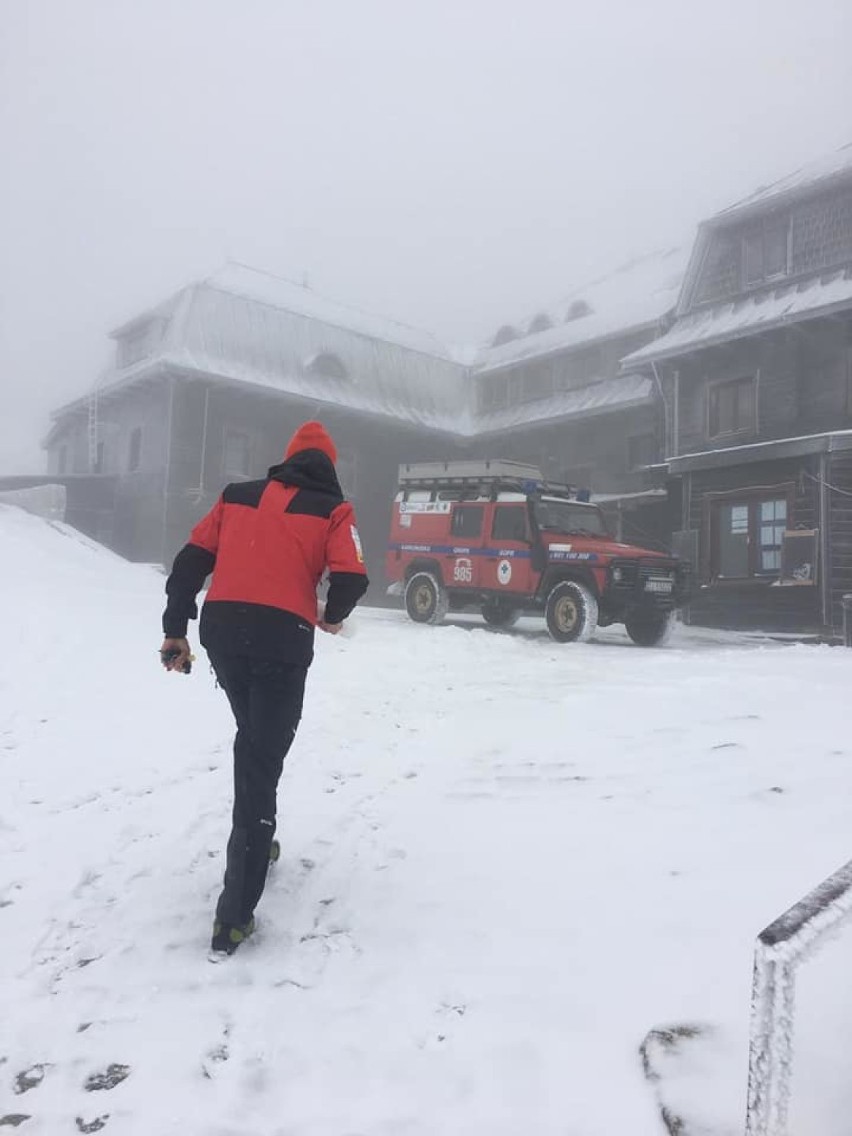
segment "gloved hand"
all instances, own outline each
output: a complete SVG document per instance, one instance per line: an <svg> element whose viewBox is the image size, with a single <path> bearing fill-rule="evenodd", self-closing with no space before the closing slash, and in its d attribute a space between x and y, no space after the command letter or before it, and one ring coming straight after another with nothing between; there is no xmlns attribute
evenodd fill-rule
<svg viewBox="0 0 852 1136"><path fill-rule="evenodd" d="M190 646L186 638L166 638L160 649L161 662L167 671L175 671L189 675L194 657L191 652Z"/></svg>

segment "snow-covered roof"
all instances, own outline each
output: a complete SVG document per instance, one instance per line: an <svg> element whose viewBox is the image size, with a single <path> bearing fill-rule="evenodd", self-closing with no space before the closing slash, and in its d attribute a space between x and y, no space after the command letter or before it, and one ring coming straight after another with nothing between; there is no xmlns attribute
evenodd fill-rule
<svg viewBox="0 0 852 1136"><path fill-rule="evenodd" d="M556 418L590 416L644 402L653 396L649 382L640 376L609 378L535 402L522 402L492 413L478 413L474 407L472 373L498 368L462 362L461 353L450 352L429 335L320 298L297 285L236 265L232 265L186 288L162 304L141 314L112 334L119 340L118 360L100 378L95 387L103 398L162 371L201 376L231 385L249 386L468 437ZM559 350L644 325L659 318L675 301L682 261L681 254L670 252L642 260L566 298L566 310L582 293L593 310L569 324L529 339L559 344L543 350ZM53 418L87 405L88 395L58 410ZM336 364L325 373L315 365L320 356L333 356Z"/></svg>
<svg viewBox="0 0 852 1136"><path fill-rule="evenodd" d="M368 337L445 359L452 358L450 349L431 333L394 320L369 313L323 296L309 287L237 262L229 261L223 267L202 280L198 284L295 314ZM115 338L148 319L168 312L175 304L173 299L127 322L112 333Z"/></svg>
<svg viewBox="0 0 852 1136"><path fill-rule="evenodd" d="M504 369L526 360L575 348L620 334L657 324L677 303L688 251L674 247L633 261L612 273L573 290L558 303L535 314L548 316L554 326L549 329L480 351L474 362L474 373L485 373ZM571 317L572 305L587 304L588 314ZM529 327L533 316L523 321L519 326Z"/></svg>
<svg viewBox="0 0 852 1136"><path fill-rule="evenodd" d="M495 433L548 420L588 418L599 414L643 404L653 398L653 384L651 380L639 375L625 375L589 384L580 388L560 393L532 403L523 403L488 414L477 416L475 433L480 434Z"/></svg>
<svg viewBox="0 0 852 1136"><path fill-rule="evenodd" d="M654 360L660 360L768 329L852 306L852 269L846 269L795 284L789 284L736 300L699 309L682 316L666 334L623 359L622 366L627 369Z"/></svg>
<svg viewBox="0 0 852 1136"><path fill-rule="evenodd" d="M466 371L432 335L322 299L305 288L238 265L231 265L184 290L146 315L155 327L143 358L130 367L112 367L97 384L103 393L149 373L152 368L169 368L200 373L228 382L247 384L439 429L464 426L467 401ZM315 374L311 364L320 355L337 356L347 378ZM146 319L137 317L114 335L144 326Z"/></svg>
<svg viewBox="0 0 852 1136"><path fill-rule="evenodd" d="M773 183L760 187L745 198L722 211L712 219L711 224L724 223L738 216L783 200L799 196L817 187L848 179L852 182L852 141L839 149L807 164Z"/></svg>

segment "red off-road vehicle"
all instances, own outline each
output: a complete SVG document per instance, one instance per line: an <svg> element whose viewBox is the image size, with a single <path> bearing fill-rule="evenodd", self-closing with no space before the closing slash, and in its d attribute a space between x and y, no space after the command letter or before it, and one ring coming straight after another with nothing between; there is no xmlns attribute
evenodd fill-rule
<svg viewBox="0 0 852 1136"><path fill-rule="evenodd" d="M488 625L508 627L522 614L544 614L551 637L560 642L587 641L598 627L623 622L630 638L641 646L657 646L668 636L676 608L685 600L686 570L681 561L669 555L618 542L609 534L602 511L569 487L547 484L536 469L508 461L462 462L413 464L400 467L399 488L394 503L386 565L393 592L402 593L409 617L418 623L439 623L448 611L478 606Z"/></svg>

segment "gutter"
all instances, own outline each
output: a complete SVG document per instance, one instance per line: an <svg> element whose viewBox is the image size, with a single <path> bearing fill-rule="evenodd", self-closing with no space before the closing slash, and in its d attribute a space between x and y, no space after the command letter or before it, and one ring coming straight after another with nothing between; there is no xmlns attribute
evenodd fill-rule
<svg viewBox="0 0 852 1136"><path fill-rule="evenodd" d="M589 347L641 331L656 328L659 324L661 316L640 323L628 325L567 344L560 344L535 350L504 360L488 361L478 364L474 361L470 368L470 373L473 378L493 374L520 366L533 361L558 355L581 351ZM538 334L547 335L552 331L560 330L563 325ZM527 337L520 337L511 344L520 345ZM487 348L486 351L496 351L502 348ZM583 316L575 322L581 323Z"/></svg>
<svg viewBox="0 0 852 1136"><path fill-rule="evenodd" d="M651 345L625 357L621 362L622 369L628 370L628 366L637 366L666 360L699 352L708 348L747 338L814 319L823 318L838 312L852 310L852 297L830 304L816 307L799 312L788 314L750 326L737 329L727 333L721 333L697 340L688 341L684 344L656 351L651 349ZM692 312L681 318L686 319L696 313ZM666 336L655 342L662 345ZM672 334L678 325L676 323L668 334Z"/></svg>
<svg viewBox="0 0 852 1136"><path fill-rule="evenodd" d="M765 460L780 460L785 458L852 450L852 429L791 438L782 438L732 447L668 457L666 464L672 473L684 472L688 470L716 468Z"/></svg>

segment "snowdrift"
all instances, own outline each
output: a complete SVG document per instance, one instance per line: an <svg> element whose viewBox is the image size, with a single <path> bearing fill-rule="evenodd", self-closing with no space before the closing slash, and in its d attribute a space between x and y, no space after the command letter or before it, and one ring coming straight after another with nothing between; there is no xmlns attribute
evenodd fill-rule
<svg viewBox="0 0 852 1136"><path fill-rule="evenodd" d="M0 928L0 1117L23 1117L21 1132L247 1136L616 1136L659 1136L664 1109L682 1133L734 1134L743 1129L752 939L761 927L849 856L849 651L682 636L662 652L636 650L617 634L585 646L559 648L537 629L505 635L467 626L417 627L391 612L364 612L355 639L319 639L302 725L282 780L278 823L283 851L258 914L259 933L227 963L213 968L205 959L228 827L231 721L202 656L190 677L162 674L157 659L163 576L127 563L61 526L0 506L0 598L6 641L0 664ZM852 1020L835 988L830 1017L816 1013L826 982L807 985L798 1068L831 1068L819 1057L848 1051L837 1038ZM848 1078L823 1076L799 1085L795 1131L849 1112Z"/></svg>

